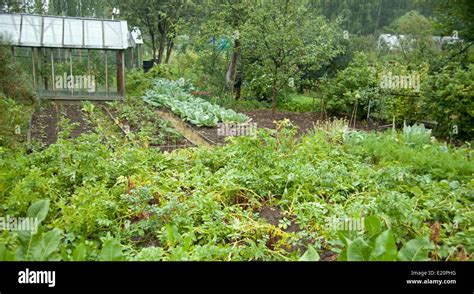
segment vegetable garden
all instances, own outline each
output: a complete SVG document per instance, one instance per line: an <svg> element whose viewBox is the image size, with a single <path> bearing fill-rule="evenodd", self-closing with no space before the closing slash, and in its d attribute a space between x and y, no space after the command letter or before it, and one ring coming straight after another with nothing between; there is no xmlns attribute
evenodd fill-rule
<svg viewBox="0 0 474 294"><path fill-rule="evenodd" d="M421 33L414 49L384 52L364 47L372 35L341 39L342 20L330 19L330 9L320 3L291 3L283 10L284 1L248 6L244 0L233 5L218 3L216 7L205 4L164 4L158 8L147 1L135 1L163 11L168 16L162 45L156 36L145 36L145 50L157 64L147 73L140 69L127 69L125 99L108 102L81 101L74 103L36 99L30 85L22 82L28 74L14 58L6 45L0 48L0 213L3 228L0 232L0 261L396 261L474 261L474 224L473 99L472 30L462 31L466 47L452 47L443 51L433 49ZM376 29L402 33L414 23L426 24L419 11L437 16L422 3L406 7L403 15L391 15L392 21L386 24L373 24ZM380 90L380 75L387 72L402 76L414 72L424 81L418 92L407 88L392 92ZM258 127L255 135L219 135L219 126L245 127L253 123ZM143 25L131 1L103 1L123 5L124 17L134 25ZM33 218L38 222L37 230L9 230L10 219ZM429 60L416 59L422 53L431 54ZM465 21L459 11L446 11ZM221 43L211 38L223 36ZM449 24L441 23L447 31Z"/></svg>

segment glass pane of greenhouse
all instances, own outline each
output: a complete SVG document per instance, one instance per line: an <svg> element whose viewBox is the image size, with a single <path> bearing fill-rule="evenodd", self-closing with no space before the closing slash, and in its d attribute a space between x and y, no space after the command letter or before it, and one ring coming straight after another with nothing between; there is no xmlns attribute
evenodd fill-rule
<svg viewBox="0 0 474 294"><path fill-rule="evenodd" d="M18 43L20 36L20 31L21 17L20 15L16 15L0 14L0 33L6 40L12 44L18 44Z"/></svg>
<svg viewBox="0 0 474 294"><path fill-rule="evenodd" d="M98 48L103 47L103 39L102 22L100 21L87 20L84 22L85 30L85 46L87 47L94 48Z"/></svg>
<svg viewBox="0 0 474 294"><path fill-rule="evenodd" d="M54 18L50 17L52 18L44 18L43 29L43 45L45 46L56 47L61 47L62 45L62 37L63 23L63 19L61 18Z"/></svg>
<svg viewBox="0 0 474 294"><path fill-rule="evenodd" d="M82 20L76 19L64 19L64 46L72 46L76 45L76 46L80 45L82 48L83 44L83 24Z"/></svg>
<svg viewBox="0 0 474 294"><path fill-rule="evenodd" d="M20 43L22 45L31 46L35 46L41 44L42 32L42 17L38 16L23 16Z"/></svg>

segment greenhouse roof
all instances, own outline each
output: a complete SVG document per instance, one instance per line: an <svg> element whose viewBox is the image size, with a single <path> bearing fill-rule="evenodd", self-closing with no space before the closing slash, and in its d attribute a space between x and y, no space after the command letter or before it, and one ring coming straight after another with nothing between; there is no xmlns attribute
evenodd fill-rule
<svg viewBox="0 0 474 294"><path fill-rule="evenodd" d="M0 13L0 35L14 46L39 47L73 48L82 49L109 49L122 50L128 48L128 39L129 33L126 21L67 17L18 14L10 14Z"/></svg>

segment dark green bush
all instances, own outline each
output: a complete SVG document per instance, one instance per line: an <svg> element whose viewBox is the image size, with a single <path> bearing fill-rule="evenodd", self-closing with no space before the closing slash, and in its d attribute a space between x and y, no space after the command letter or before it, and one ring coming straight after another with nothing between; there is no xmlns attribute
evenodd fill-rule
<svg viewBox="0 0 474 294"><path fill-rule="evenodd" d="M422 88L423 101L424 105L423 112L426 116L438 122L438 126L435 135L448 136L451 134L458 139L469 140L473 139L474 135L474 65L470 65L466 70L455 64L451 64L442 71L436 74L430 76ZM458 134L453 134L453 127L457 125Z"/></svg>
<svg viewBox="0 0 474 294"><path fill-rule="evenodd" d="M0 39L0 93L2 93L7 97L17 100L27 101L31 101L33 98L33 94L31 85L28 78L26 78L24 73L19 65L14 58L11 51L11 47L2 44Z"/></svg>
<svg viewBox="0 0 474 294"><path fill-rule="evenodd" d="M325 101L326 101L327 109L331 114L351 114L357 98L359 102L357 116L361 119L366 113L364 110L368 105L370 99L376 98L374 90L378 86L376 73L375 69L370 67L366 54L361 53L357 53L354 58L354 59L347 68L339 72L334 79L326 80L323 87L323 93Z"/></svg>

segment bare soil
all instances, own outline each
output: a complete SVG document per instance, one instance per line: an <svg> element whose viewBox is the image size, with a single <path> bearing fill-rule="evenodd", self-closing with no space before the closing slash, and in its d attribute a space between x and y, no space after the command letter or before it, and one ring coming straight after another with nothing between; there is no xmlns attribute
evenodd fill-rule
<svg viewBox="0 0 474 294"><path fill-rule="evenodd" d="M278 228L279 223L284 217L284 215L280 208L268 206L265 206L258 211L258 215L269 223ZM285 248L286 251L291 252L298 250L301 255L305 252L310 244L314 243L314 240L300 240L300 245L294 245L288 248ZM296 233L301 231L299 225L296 221L296 216L291 215L286 217L291 221L291 225L282 230L289 233ZM338 254L329 250L322 248L322 252L320 255L320 261L334 261L338 258ZM267 245L269 248L273 248L274 244L278 242L282 237L275 237L270 239Z"/></svg>
<svg viewBox="0 0 474 294"><path fill-rule="evenodd" d="M70 120L70 123L75 125L71 133L71 138L78 138L81 134L93 131L94 127L85 116L82 110L81 105L77 104L69 104L67 105L61 105L61 114Z"/></svg>
<svg viewBox="0 0 474 294"><path fill-rule="evenodd" d="M276 111L274 118L270 109L261 110L241 111L252 119L251 123L256 123L258 128L276 129L275 121L280 121L285 119L289 119L293 125L297 126L297 136L301 136L314 128L315 124L319 121L320 122L327 120L328 118L322 117L320 113L310 112L292 112ZM204 137L212 144L217 145L221 145L226 143L225 137L218 135L217 127L199 127L189 124L188 125ZM370 130L375 128L369 128L360 122L356 122L355 128L362 130ZM340 117L343 118L349 119L346 117Z"/></svg>
<svg viewBox="0 0 474 294"><path fill-rule="evenodd" d="M48 103L48 104L40 106L40 108L34 111L32 118L31 127L31 137L32 141L38 142L44 146L48 146L56 142L58 134L58 127L59 115L58 106L54 103Z"/></svg>
<svg viewBox="0 0 474 294"><path fill-rule="evenodd" d="M59 123L62 118L66 118L70 121L69 123L75 126L71 129L70 139L78 138L81 134L93 131L95 126L91 124L82 110L81 104L76 102L46 102L45 104L40 106L33 114L31 128L31 137L32 141L39 142L42 146L46 147L56 142L58 138L58 134L60 130L60 126Z"/></svg>

